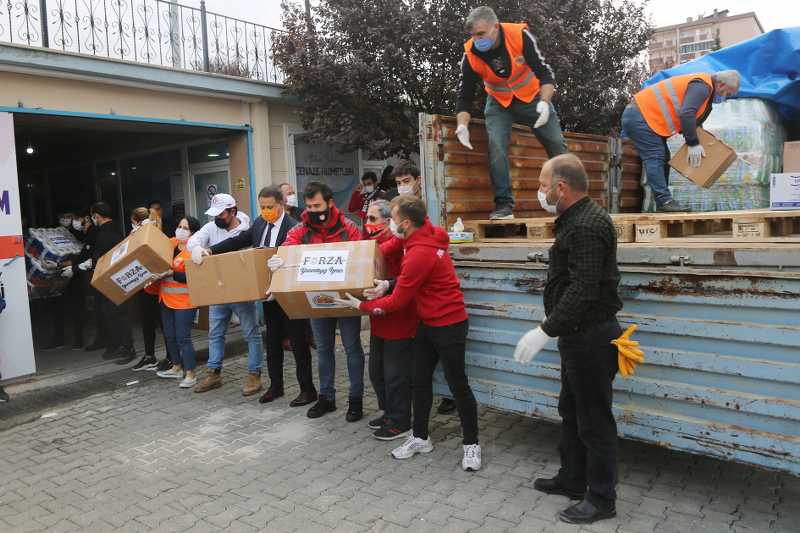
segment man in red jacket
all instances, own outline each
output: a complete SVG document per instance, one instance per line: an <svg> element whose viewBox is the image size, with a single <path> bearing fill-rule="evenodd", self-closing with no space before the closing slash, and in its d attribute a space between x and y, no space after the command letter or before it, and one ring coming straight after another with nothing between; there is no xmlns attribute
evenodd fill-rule
<svg viewBox="0 0 800 533"><path fill-rule="evenodd" d="M388 441L408 436L411 428L411 408L412 358L408 355L413 352L413 345L418 323L414 301L395 313L380 316L376 315L370 316L371 328L369 370L369 376L378 399L378 404L383 413L369 423L369 427L375 430L373 435L376 439ZM365 230L370 238L382 244L393 238L390 228L391 211L388 201L378 200L370 203L365 220ZM395 278L401 274L402 253L385 258L388 277ZM366 297L377 296L380 292L369 290ZM379 285L388 285L388 281L381 281Z"/></svg>
<svg viewBox="0 0 800 533"><path fill-rule="evenodd" d="M317 418L336 410L334 381L335 375L335 333L338 324L347 359L348 374L350 380L349 403L346 420L352 423L363 418L363 379L365 359L360 337L361 317L351 317L310 319L311 325L317 346L320 392L317 403L308 410L307 417ZM301 216L301 223L293 227L286 236L282 246L344 242L362 240L359 228L339 211L334 203L332 190L325 183L311 182L306 187L304 193L306 209ZM267 265L274 272L283 265L283 260L276 255L270 258Z"/></svg>
<svg viewBox="0 0 800 533"><path fill-rule="evenodd" d="M432 379L437 362L441 361L446 380L454 398L462 425L464 454L461 467L467 471L478 471L481 465L481 450L478 441L477 406L465 372L465 346L468 329L468 319L460 286L452 261L448 253L449 237L443 229L433 226L427 216L424 202L412 196L402 195L392 201L391 231L405 242L400 275L391 294L371 301L362 302L348 294L346 299L339 302L367 312L372 316L385 316L400 310L414 301L420 322L417 331L414 346L413 400L414 412L413 434L399 447L391 452L396 459L407 459L418 453L430 453L433 449L428 429L432 398ZM380 282L376 292L385 292Z"/></svg>

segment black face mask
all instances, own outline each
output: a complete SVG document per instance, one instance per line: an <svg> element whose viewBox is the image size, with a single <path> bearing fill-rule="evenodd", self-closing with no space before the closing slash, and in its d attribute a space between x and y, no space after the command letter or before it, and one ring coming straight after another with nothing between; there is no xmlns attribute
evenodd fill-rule
<svg viewBox="0 0 800 533"><path fill-rule="evenodd" d="M221 229L227 229L229 225L229 223L224 220L219 218L215 218L214 221L217 227Z"/></svg>
<svg viewBox="0 0 800 533"><path fill-rule="evenodd" d="M310 211L308 212L310 223L317 225L324 225L328 221L330 213L330 209L326 209L325 211L321 212L314 212Z"/></svg>

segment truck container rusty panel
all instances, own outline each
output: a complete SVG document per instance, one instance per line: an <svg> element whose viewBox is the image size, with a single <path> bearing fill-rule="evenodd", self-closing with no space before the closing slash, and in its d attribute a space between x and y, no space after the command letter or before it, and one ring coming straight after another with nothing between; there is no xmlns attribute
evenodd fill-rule
<svg viewBox="0 0 800 533"><path fill-rule="evenodd" d="M665 270L651 267L622 267L621 291L625 306L619 317L623 327L635 322L640 327L635 335L647 357L631 379L616 378L614 409L621 436L685 451L800 474L800 307L800 273L780 272L747 275L739 272L724 274L689 268ZM529 365L516 364L511 355L521 334L539 324L544 317L542 294L546 279L546 265L463 261L456 262L470 318L467 352L468 374L479 403L559 422L557 403L560 384L559 357L554 339ZM437 392L447 393L446 385L438 381Z"/></svg>

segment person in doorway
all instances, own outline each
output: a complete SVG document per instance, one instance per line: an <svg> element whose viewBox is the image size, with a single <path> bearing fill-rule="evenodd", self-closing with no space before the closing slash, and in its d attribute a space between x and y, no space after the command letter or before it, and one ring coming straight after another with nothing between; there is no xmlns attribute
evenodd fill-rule
<svg viewBox="0 0 800 533"><path fill-rule="evenodd" d="M158 285L152 285L139 292L135 297L136 304L139 312L144 345L145 349L144 354L138 362L132 367L133 371L157 370L161 371L169 368L170 362L169 352L161 363L156 360L155 349L156 327L164 331L161 319L161 311L159 303L159 294ZM144 207L140 207L132 210L130 222L133 234L145 225L155 223L151 215L152 211ZM170 347L165 343L168 352Z"/></svg>
<svg viewBox="0 0 800 533"><path fill-rule="evenodd" d="M108 343L102 358L107 360L118 359L121 364L126 364L133 360L136 354L134 349L127 302L117 306L100 292L95 290L95 302L99 307L102 324ZM93 224L96 229L95 242L91 249L91 258L78 266L86 271L95 267L98 263L101 257L110 251L124 239L113 219L113 212L110 206L104 202L97 202L91 207L90 212Z"/></svg>
<svg viewBox="0 0 800 533"><path fill-rule="evenodd" d="M180 388L193 388L197 385L195 352L191 337L192 329L197 311L190 302L186 274L186 262L192 258L186 246L192 235L201 229L201 224L196 218L188 216L181 220L172 240L174 246L173 261L170 270L165 277L159 279L156 284L160 306L167 353L171 361L170 369L157 372L158 377L168 379L178 379Z"/></svg>
<svg viewBox="0 0 800 533"><path fill-rule="evenodd" d="M399 275L391 295L385 296L390 284L378 281L371 295L377 298L363 302L349 295L338 303L367 312L372 316L386 316L399 311L411 303L415 304L420 323L416 332L413 353L413 432L402 445L391 452L395 459L408 459L419 453L429 453L434 449L429 433L429 420L432 403L432 380L437 363L441 362L448 386L455 400L463 431L463 451L462 468L466 471L478 471L481 466L481 450L478 439L477 404L469 384L465 369L465 355L468 321L463 295L453 263L448 253L449 235L441 228L433 226L427 216L424 201L410 195L402 195L392 200L391 230L404 243L404 254Z"/></svg>
<svg viewBox="0 0 800 533"><path fill-rule="evenodd" d="M240 303L213 305L209 306L209 354L206 377L193 389L198 393L203 393L222 386L222 362L225 350L225 338L231 317L234 313L239 319L248 348L248 372L242 390L243 396L250 396L262 391L261 370L264 356L258 322L256 302L242 302ZM209 248L248 230L249 225L239 212L234 198L228 194L220 193L213 197L209 208L205 214L215 218L212 222L207 223L189 239L188 246L193 263L202 264L204 256L209 255Z"/></svg>
<svg viewBox="0 0 800 533"><path fill-rule="evenodd" d="M270 297L262 304L266 324L265 339L267 354L267 369L270 380L270 386L260 399L260 403L269 403L284 395L283 369L284 361L283 338L288 335L295 360L297 381L300 387L300 394L290 402L290 407L301 407L317 401L317 393L312 374L312 358L307 335L308 320L290 320L274 298ZM300 223L285 213L283 193L276 187L269 186L262 189L259 193L258 198L261 214L250 228L213 246L208 250L208 254L220 254L250 247L258 248L263 247L273 248L283 245L290 230Z"/></svg>
<svg viewBox="0 0 800 533"><path fill-rule="evenodd" d="M378 180L374 172L368 171L363 175L359 184L353 191L349 203L348 210L359 217L363 226L367 211L371 202L382 198L384 194L377 186ZM367 238L366 230L364 230L363 237Z"/></svg>
<svg viewBox="0 0 800 533"><path fill-rule="evenodd" d="M393 178L394 165L388 165L382 172L380 180L378 186L380 190L384 192L384 194L388 193L391 190L396 188L396 184Z"/></svg>
<svg viewBox="0 0 800 533"><path fill-rule="evenodd" d="M66 316L73 317L75 334L72 345L79 344L82 348L82 333L83 325L81 321L85 315L77 308L79 303L76 297L74 274L68 257L67 259L58 263L44 261L43 266L59 273L66 281L61 293L48 300L47 313L49 318L48 322L52 325L52 334L49 340L41 349L46 350L63 348L65 344L65 326ZM59 228L62 228L74 236L72 229L72 223L76 215L71 211L66 211L58 215Z"/></svg>
<svg viewBox="0 0 800 533"><path fill-rule="evenodd" d="M411 404L412 358L408 356L413 352L413 344L418 322L415 305L412 301L404 308L395 313L383 315L374 315L370 317L371 330L369 366L369 377L375 391L382 414L369 423L369 428L375 430L373 436L379 440L393 440L407 436L411 427ZM389 203L384 200L376 200L371 203L367 212L365 230L369 238L383 244L393 237L390 227L391 213ZM400 275L402 254L386 258L387 275L392 279ZM374 295L370 290L366 296Z"/></svg>
<svg viewBox="0 0 800 533"><path fill-rule="evenodd" d="M279 185L279 189L283 195L285 204L285 208L290 217L296 220L300 220L300 214L298 197L290 183L284 182Z"/></svg>
<svg viewBox="0 0 800 533"><path fill-rule="evenodd" d="M561 387L558 410L562 420L560 450L562 467L553 479L535 479L534 488L545 493L562 495L581 501L560 513L561 520L569 523L584 524L615 516L617 469L617 430L612 408L612 383L618 369L617 348L610 343L623 332L615 316L623 307L618 291L620 276L616 259L617 241L613 223L604 209L588 197L588 177L579 159L572 155L562 155L548 161L541 170L539 196L542 207L556 216L555 241L550 251L550 262L544 294L545 320L540 326L528 332L520 339L513 358L520 363L528 363L553 338L557 337L561 361Z"/></svg>
<svg viewBox="0 0 800 533"><path fill-rule="evenodd" d="M469 127L475 87L481 80L487 94L484 112L488 139L490 177L494 191L495 208L489 217L496 220L513 219L514 202L509 169L508 149L513 122L518 121L531 126L534 134L544 147L549 158L568 152L557 114L551 102L555 89L554 73L546 62L527 24L500 23L491 7L481 6L472 10L467 17L466 28L472 37L464 44L464 54L461 61L461 78L458 90L456 135L463 146L471 150Z"/></svg>
<svg viewBox="0 0 800 533"><path fill-rule="evenodd" d="M320 393L316 404L310 408L307 414L308 418L317 418L336 410L335 395L335 349L336 329L338 325L347 358L348 373L350 382L349 403L345 419L349 422L355 422L363 418L363 383L365 359L360 336L361 320L359 316L342 318L325 318L311 319L311 325L317 345ZM290 230L283 245L286 246L355 241L362 239L358 227L338 210L333 199L333 193L329 186L323 183L310 182L304 191L306 209L302 215L302 222ZM276 255L270 258L268 265L272 271L278 270L283 264L283 260Z"/></svg>
<svg viewBox="0 0 800 533"><path fill-rule="evenodd" d="M688 147L687 162L693 167L699 167L705 152L698 138L697 129L706 119L712 110L712 103L719 103L739 91L740 79L738 72L731 70L714 73L697 73L675 76L652 85L636 93L622 114L622 127L625 136L629 137L637 149L642 160L648 184L653 193L658 212L686 212L690 210L674 200L668 187L670 153L667 144L668 138L677 133L682 134Z"/></svg>

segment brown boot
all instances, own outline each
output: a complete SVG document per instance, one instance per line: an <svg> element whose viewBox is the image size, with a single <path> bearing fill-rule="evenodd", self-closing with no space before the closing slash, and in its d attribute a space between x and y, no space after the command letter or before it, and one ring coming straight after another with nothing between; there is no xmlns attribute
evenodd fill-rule
<svg viewBox="0 0 800 533"><path fill-rule="evenodd" d="M194 392L199 393L206 392L221 387L222 383L221 371L218 369L208 369L205 378L194 387Z"/></svg>
<svg viewBox="0 0 800 533"><path fill-rule="evenodd" d="M243 396L249 396L257 393L261 391L263 387L262 388L261 375L259 371L255 373L248 373L245 379L242 391Z"/></svg>

